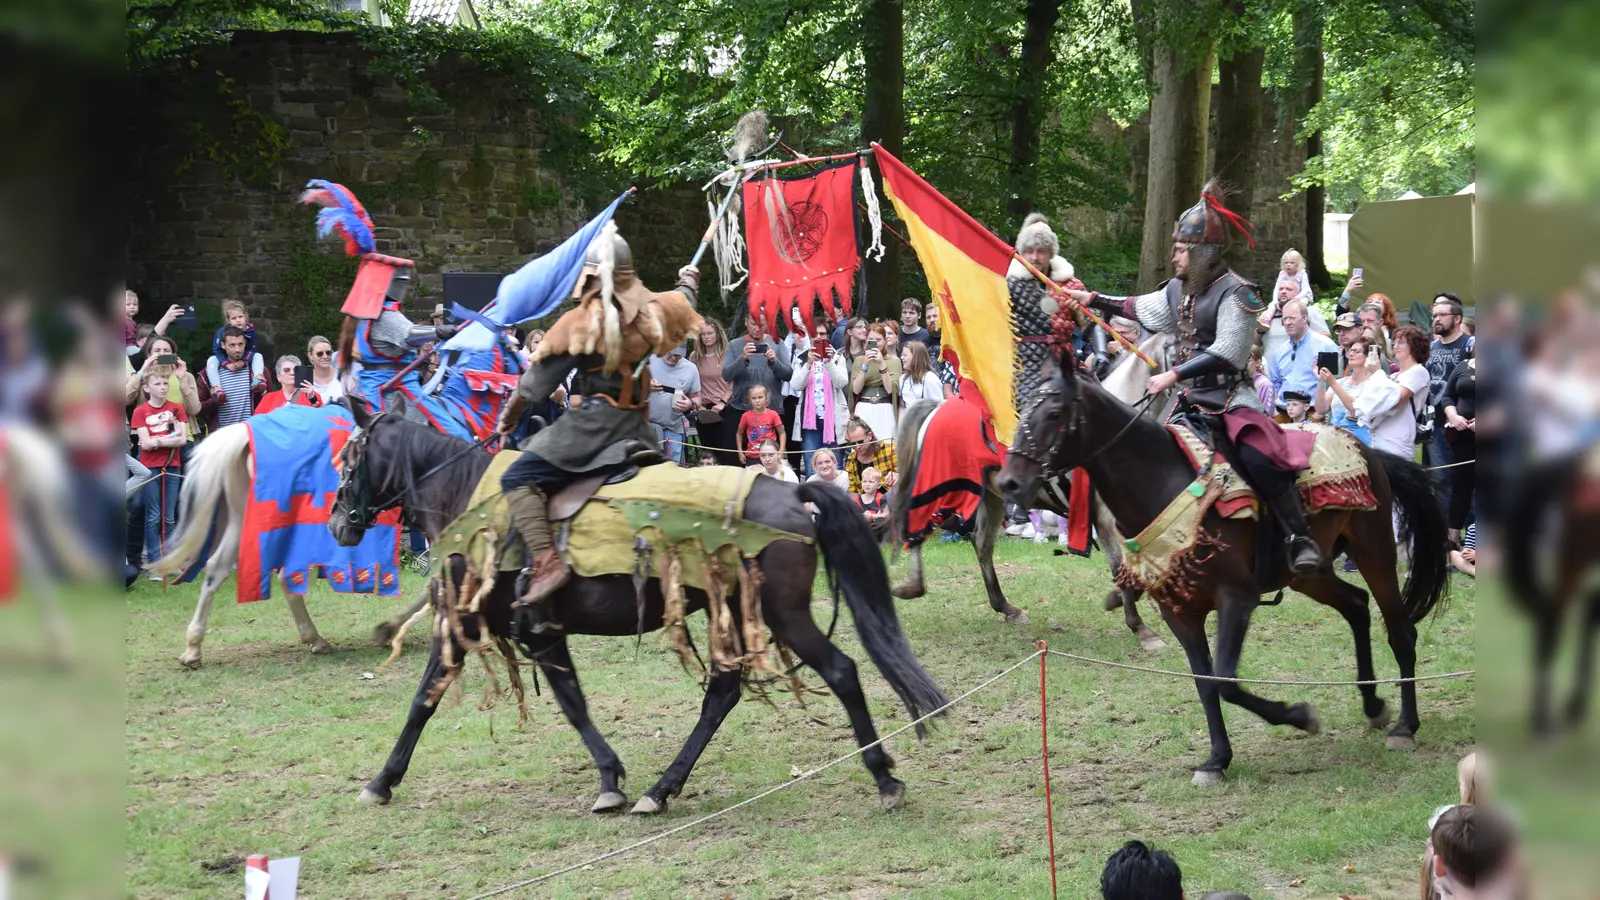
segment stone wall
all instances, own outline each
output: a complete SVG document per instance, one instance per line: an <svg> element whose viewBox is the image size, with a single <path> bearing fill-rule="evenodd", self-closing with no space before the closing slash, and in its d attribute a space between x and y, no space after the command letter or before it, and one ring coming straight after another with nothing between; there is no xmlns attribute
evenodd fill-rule
<svg viewBox="0 0 1600 900"><path fill-rule="evenodd" d="M455 60L433 75L452 110L449 115L412 122L404 88L371 68L371 60L349 36L300 33L246 33L199 60L199 65L156 73L135 86L139 123L134 127L128 281L151 311L172 302L215 304L234 297L243 300L264 332L294 337L333 325L354 269L331 245L315 245L312 212L295 201L309 178L345 183L362 200L375 224L378 251L416 260L418 279L409 305L420 310L439 302L445 272L507 272L560 242L591 215L565 191L559 174L542 158L546 140L538 110L516 100L468 63ZM414 124L431 133L419 139Z"/></svg>

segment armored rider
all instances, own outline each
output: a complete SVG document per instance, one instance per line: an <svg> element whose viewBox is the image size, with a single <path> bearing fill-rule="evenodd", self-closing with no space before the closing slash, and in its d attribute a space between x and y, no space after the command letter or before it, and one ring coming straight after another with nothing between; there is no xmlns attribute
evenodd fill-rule
<svg viewBox="0 0 1600 900"><path fill-rule="evenodd" d="M549 331L497 423L500 433L510 435L529 406L548 399L574 369L579 373L572 392L583 400L525 443L521 457L508 468L501 481L512 523L532 558L521 597L514 605L532 633L559 631L547 598L569 580L569 572L554 546L547 508L548 497L580 478L629 465L662 462L648 418L649 369L641 365L652 352L665 353L702 325L694 306L700 273L694 265L681 268L675 290L656 295L638 281L629 247L610 222L590 246L574 292L580 304L565 313Z"/></svg>
<svg viewBox="0 0 1600 900"><path fill-rule="evenodd" d="M1176 367L1152 377L1147 388L1153 395L1181 383L1174 414L1187 420L1228 459L1262 498L1285 533L1289 567L1297 575L1311 574L1323 565L1322 553L1310 533L1296 484L1295 472L1307 467L1314 435L1282 429L1264 413L1247 371L1263 305L1255 285L1231 270L1223 260L1230 225L1250 237L1246 220L1224 207L1222 189L1214 179L1205 186L1200 201L1181 215L1173 235L1172 260L1175 276L1154 292L1135 297L1115 297L1069 289L1072 299L1108 314L1134 319L1146 328L1177 336Z"/></svg>

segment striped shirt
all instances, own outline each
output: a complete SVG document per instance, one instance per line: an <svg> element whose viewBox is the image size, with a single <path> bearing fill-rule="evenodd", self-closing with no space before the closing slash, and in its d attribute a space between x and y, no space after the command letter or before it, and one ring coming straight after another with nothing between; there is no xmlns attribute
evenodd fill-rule
<svg viewBox="0 0 1600 900"><path fill-rule="evenodd" d="M252 411L251 394L252 378L251 367L247 365L235 371L226 366L216 365L214 369L213 391L219 390L225 393L224 402L217 412L217 423L219 428L244 421L250 417Z"/></svg>

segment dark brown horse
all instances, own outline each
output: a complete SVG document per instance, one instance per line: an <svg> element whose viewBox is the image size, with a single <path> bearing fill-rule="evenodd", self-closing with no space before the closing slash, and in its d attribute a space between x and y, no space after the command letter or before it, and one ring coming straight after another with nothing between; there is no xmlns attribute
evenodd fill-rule
<svg viewBox="0 0 1600 900"><path fill-rule="evenodd" d="M1009 500L1031 500L1044 474L1084 466L1124 535L1139 535L1196 477L1189 458L1163 426L1144 417L1069 366L1055 369L1025 402L1021 425L998 481ZM1448 532L1427 471L1409 460L1363 448L1377 509L1369 511L1329 510L1309 516L1313 535L1329 560L1342 549L1354 560L1378 604L1402 679L1415 676L1416 624L1436 607L1447 591ZM1249 622L1263 594L1287 586L1339 611L1353 631L1359 680L1373 680L1367 592L1338 578L1328 567L1310 576L1292 578L1280 560L1280 575L1259 584L1252 566L1258 526L1250 520L1224 520L1213 510L1207 513L1203 528L1225 546L1202 561L1192 580L1196 590L1177 608L1158 602L1163 616L1182 645L1194 674L1235 678ZM1305 702L1288 705L1255 695L1236 682L1195 681L1208 723L1211 755L1194 773L1195 784L1222 782L1233 755L1219 701L1241 705L1273 725L1286 724L1313 734L1321 728L1315 709ZM1419 722L1413 681L1401 684L1401 712L1386 741L1390 749L1413 749ZM1412 570L1403 594L1398 583L1392 512L1396 508L1411 537ZM1374 729L1390 724L1390 710L1371 684L1359 687L1365 716ZM1205 620L1213 609L1218 613L1215 662L1207 642Z"/></svg>
<svg viewBox="0 0 1600 900"><path fill-rule="evenodd" d="M915 719L946 705L946 697L921 668L900 628L889 590L887 568L862 514L841 490L817 484L798 486L758 477L745 504L747 520L814 539L822 551L830 582L843 590L864 648ZM490 461L488 452L390 413L374 415L358 401L354 410L359 429L343 450L341 480L329 527L340 543L353 544L379 509L403 503L414 515L452 520L465 510L476 483ZM820 675L844 705L860 747L879 740L857 677L857 666L820 631L811 616L811 589L816 575L817 549L797 541L777 540L756 558L765 576L760 595L762 616L774 635ZM511 606L516 597L513 578L502 577L480 607L491 635L479 635L477 624L464 616L465 635L469 641L498 637L511 640L538 664L565 716L582 737L600 773L601 786L594 812L616 811L627 803L620 787L625 768L590 719L564 635L534 635L518 625ZM575 578L549 599L566 633L627 637L661 628L665 603L657 579L648 580L641 620L630 575ZM741 695L741 671L716 672L709 679L699 721L675 760L633 809L638 813L659 813L683 787L695 763ZM442 640L436 636L405 726L383 769L361 792L363 802L386 805L405 774L420 734L435 709L429 694L444 670ZM903 805L904 784L890 774L894 762L880 745L862 753L886 809ZM452 577L459 589L467 570L463 558L454 554L438 577ZM707 599L702 591L686 589L688 611L705 609ZM452 638L454 660L465 659L465 650ZM817 508L815 519L805 506L807 501Z"/></svg>

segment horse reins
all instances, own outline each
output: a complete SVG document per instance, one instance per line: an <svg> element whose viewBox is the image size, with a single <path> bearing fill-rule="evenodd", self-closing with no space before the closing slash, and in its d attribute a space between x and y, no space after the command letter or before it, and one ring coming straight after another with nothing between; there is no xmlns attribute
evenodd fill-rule
<svg viewBox="0 0 1600 900"><path fill-rule="evenodd" d="M1132 405L1135 413L1130 419L1113 437L1082 460L1075 463L1074 468L1082 468L1115 445L1143 415L1151 402L1159 396L1146 391L1142 397ZM1052 467L1047 459L1051 452L1046 451L1046 458L1042 459L1035 455L1038 451L1032 429L1026 424L1026 416L1019 426L1023 440L1010 451L1041 467L1044 475L1048 477L1059 474L1058 470ZM1051 442L1051 449L1058 443L1062 435L1076 430L1082 416L1081 410L1075 403L1072 416L1057 427ZM1036 401L1026 414L1031 415L1038 402L1045 397L1061 392L1051 387L1041 386L1035 393Z"/></svg>
<svg viewBox="0 0 1600 900"><path fill-rule="evenodd" d="M377 420L375 418L359 439L362 446L362 459L355 465L358 470L355 507L350 514L368 527L375 523L375 512L381 512L404 499L405 491L401 491L380 504L374 505L367 500L370 490L370 473L365 466L365 442ZM503 436L494 432L450 456L411 481L410 489L414 489L429 478L471 453L486 447Z"/></svg>

